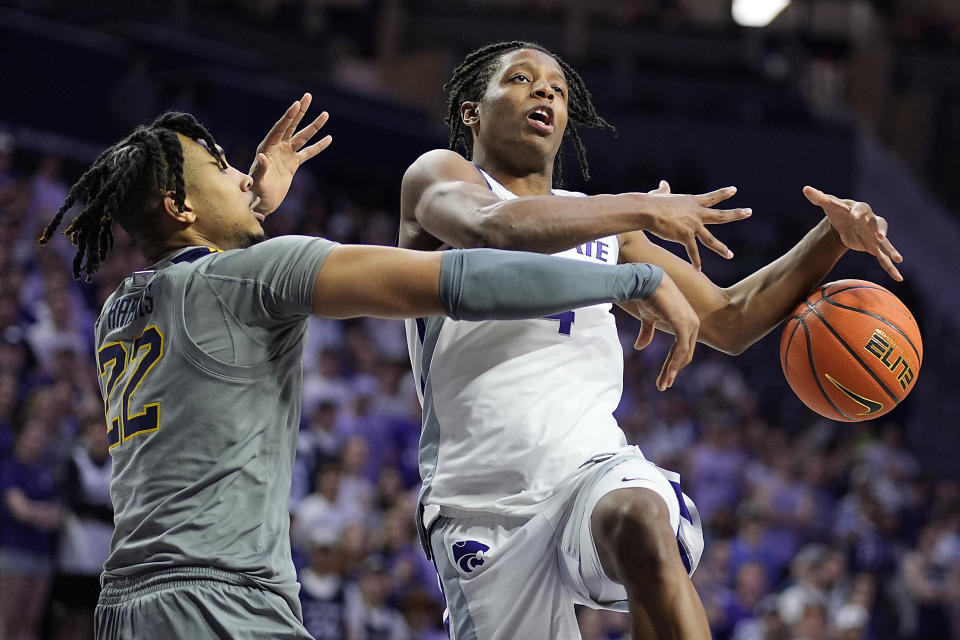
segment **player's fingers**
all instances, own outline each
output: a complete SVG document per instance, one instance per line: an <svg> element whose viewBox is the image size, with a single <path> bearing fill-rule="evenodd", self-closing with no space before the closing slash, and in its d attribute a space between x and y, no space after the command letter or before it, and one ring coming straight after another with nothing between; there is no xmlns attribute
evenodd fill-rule
<svg viewBox="0 0 960 640"><path fill-rule="evenodd" d="M332 135L327 135L316 143L297 152L298 159L301 164L306 161L315 156L332 144Z"/></svg>
<svg viewBox="0 0 960 640"><path fill-rule="evenodd" d="M293 117L289 123L287 128L284 132L283 139L288 141L293 136L296 129L302 119L306 113L312 100L311 94L305 93L303 97L299 100L299 108L293 115Z"/></svg>
<svg viewBox="0 0 960 640"><path fill-rule="evenodd" d="M678 330L675 340L669 351L657 382L658 388L662 391L672 386L680 370L686 366L692 360L693 348L692 344L695 344L695 334L692 343L690 335L682 331Z"/></svg>
<svg viewBox="0 0 960 640"><path fill-rule="evenodd" d="M703 208L700 213L702 221L706 224L723 224L743 219L752 216L752 208L743 208L724 210L720 210L707 208Z"/></svg>
<svg viewBox="0 0 960 640"><path fill-rule="evenodd" d="M671 193L669 183L665 180L660 180L659 184L657 188L648 193L655 194L660 194L662 195Z"/></svg>
<svg viewBox="0 0 960 640"><path fill-rule="evenodd" d="M737 191L736 187L730 186L697 196L699 202L702 206L709 207L733 196Z"/></svg>
<svg viewBox="0 0 960 640"><path fill-rule="evenodd" d="M634 350L641 350L647 347L651 342L655 333L656 323L653 321L641 321L641 328L634 345Z"/></svg>
<svg viewBox="0 0 960 640"><path fill-rule="evenodd" d="M701 271L701 261L699 252L699 248L696 241L696 236L695 236L684 243L692 265L697 271Z"/></svg>
<svg viewBox="0 0 960 640"><path fill-rule="evenodd" d="M803 193L811 203L822 208L832 205L838 206L843 208L850 209L854 201L844 201L832 195L810 186L803 187Z"/></svg>
<svg viewBox="0 0 960 640"><path fill-rule="evenodd" d="M823 192L809 185L803 188L803 193L808 200L814 205L823 207L831 203L830 198Z"/></svg>
<svg viewBox="0 0 960 640"><path fill-rule="evenodd" d="M688 342L688 349L686 355L686 359L683 363L682 368L686 366L692 361L696 347L699 330L699 323L697 321L695 330L690 332L687 338ZM677 378L675 374L674 379Z"/></svg>
<svg viewBox="0 0 960 640"><path fill-rule="evenodd" d="M312 94L306 91L301 99L301 110L305 113L309 108L312 102Z"/></svg>
<svg viewBox="0 0 960 640"><path fill-rule="evenodd" d="M259 181L269 170L269 161L266 155L262 153L257 153L253 166L251 167L250 174L254 181Z"/></svg>
<svg viewBox="0 0 960 640"><path fill-rule="evenodd" d="M886 253L878 252L876 255L881 265L888 274L896 281L903 281L903 278L899 271Z"/></svg>
<svg viewBox="0 0 960 640"><path fill-rule="evenodd" d="M889 240L887 236L888 228L888 223L882 216L875 216L874 226L875 228L875 238L882 250L895 262L902 262L902 256L896 249Z"/></svg>
<svg viewBox="0 0 960 640"><path fill-rule="evenodd" d="M283 139L284 133L300 108L300 101L295 101L286 111L282 117L277 121L266 135L264 139L261 143L261 148L275 144L279 142Z"/></svg>
<svg viewBox="0 0 960 640"><path fill-rule="evenodd" d="M678 333L677 340L677 351L674 365L669 382L672 387L680 370L687 366L692 360L696 344L697 330L687 329Z"/></svg>
<svg viewBox="0 0 960 640"><path fill-rule="evenodd" d="M290 140L292 148L296 151L302 147L325 125L329 118L329 113L324 111L312 122L294 135Z"/></svg>
<svg viewBox="0 0 960 640"><path fill-rule="evenodd" d="M705 227L698 232L697 236L704 245L705 246L721 256L728 259L733 257L733 253L725 244L720 241L710 232Z"/></svg>
<svg viewBox="0 0 960 640"><path fill-rule="evenodd" d="M656 381L656 385L659 391L664 391L669 387L669 383L671 376L671 362L675 349L676 342L671 347L669 351Z"/></svg>
<svg viewBox="0 0 960 640"><path fill-rule="evenodd" d="M884 232L878 231L878 242L883 251L890 257L892 261L898 263L903 261L903 257L900 253L889 240Z"/></svg>

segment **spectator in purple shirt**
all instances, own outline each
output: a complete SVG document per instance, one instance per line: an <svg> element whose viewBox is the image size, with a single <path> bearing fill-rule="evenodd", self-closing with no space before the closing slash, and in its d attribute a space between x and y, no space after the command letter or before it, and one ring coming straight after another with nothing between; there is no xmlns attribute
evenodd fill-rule
<svg viewBox="0 0 960 640"><path fill-rule="evenodd" d="M53 567L54 536L62 521L62 510L57 498L54 476L41 462L48 444L48 425L42 420L28 418L18 434L12 455L0 462L0 591L0 638L32 638L36 636L41 614L48 594Z"/></svg>

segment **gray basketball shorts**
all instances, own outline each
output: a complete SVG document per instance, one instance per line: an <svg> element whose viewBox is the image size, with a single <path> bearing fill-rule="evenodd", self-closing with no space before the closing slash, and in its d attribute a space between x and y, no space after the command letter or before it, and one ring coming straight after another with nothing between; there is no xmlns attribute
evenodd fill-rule
<svg viewBox="0 0 960 640"><path fill-rule="evenodd" d="M627 447L587 466L563 482L534 515L484 514L457 517L439 516L430 525L430 545L447 605L446 620L452 640L580 640L574 605L579 604L594 608L627 611L626 589L604 573L592 534L589 518L599 500L609 492L628 487L649 488L665 500L684 566L691 576L703 552L703 538L699 515L692 501L680 489L678 474L660 468L645 459L637 447Z"/></svg>
<svg viewBox="0 0 960 640"><path fill-rule="evenodd" d="M127 580L116 581L103 589L95 613L95 637L99 640L115 640L228 639L265 639L312 640L310 636L285 599L279 594L262 588L241 574L203 567L162 570Z"/></svg>

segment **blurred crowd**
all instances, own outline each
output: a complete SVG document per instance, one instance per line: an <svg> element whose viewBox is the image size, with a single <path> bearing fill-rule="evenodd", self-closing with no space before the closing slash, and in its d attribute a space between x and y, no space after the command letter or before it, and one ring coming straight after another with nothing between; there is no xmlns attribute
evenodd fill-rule
<svg viewBox="0 0 960 640"><path fill-rule="evenodd" d="M733 359L701 348L672 391L658 394L653 383L669 342L660 339L642 353L626 348L625 394L617 415L629 439L661 466L679 471L703 518L708 546L695 578L717 640L930 640L960 638L960 481L929 477L906 445L897 422L880 421L849 425L810 418L785 426L764 413L744 371L773 371L776 365L750 356ZM72 247L62 236L46 249L36 248L36 236L67 195L63 159L53 155L20 157L12 137L0 133L0 637L90 638L100 569L108 551L112 522L109 494L110 459L93 350L92 325L101 303L122 278L143 265L126 237L116 229L114 252L92 284L71 278ZM305 625L318 640L437 639L446 637L442 624L443 602L433 567L420 549L414 526L420 410L409 368L402 322L365 319L346 322L312 319L304 362L303 414L290 505L292 547L300 578ZM285 204L268 222L270 234L305 233L347 242L394 244L396 212L388 200L321 181L304 169ZM582 608L578 615L585 640L628 638L625 615ZM636 326L625 320L622 338L631 346Z"/></svg>

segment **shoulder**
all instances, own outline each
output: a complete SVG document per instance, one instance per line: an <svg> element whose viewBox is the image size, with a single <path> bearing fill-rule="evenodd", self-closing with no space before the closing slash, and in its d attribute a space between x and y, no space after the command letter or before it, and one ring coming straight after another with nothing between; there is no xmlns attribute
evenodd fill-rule
<svg viewBox="0 0 960 640"><path fill-rule="evenodd" d="M326 238L296 235L287 235L268 239L246 248L230 250L215 254L210 257L196 263L199 270L206 273L228 272L232 269L237 269L241 273L245 273L252 266L267 266L275 263L309 258L311 255L324 256L339 244Z"/></svg>
<svg viewBox="0 0 960 640"><path fill-rule="evenodd" d="M199 279L210 283L214 281L264 285L277 291L294 292L311 292L316 274L328 255L339 244L324 238L292 235L269 239L247 248L231 250L206 257L192 264L189 273L184 275L188 280Z"/></svg>
<svg viewBox="0 0 960 640"><path fill-rule="evenodd" d="M422 154L412 163L407 172L413 172L454 167L473 167L473 164L467 160L460 154L455 151L447 149L433 149Z"/></svg>
<svg viewBox="0 0 960 640"><path fill-rule="evenodd" d="M267 239L244 250L249 251L271 253L278 251L314 250L324 248L328 249L337 245L338 243L323 237L316 236L294 235L285 235Z"/></svg>
<svg viewBox="0 0 960 640"><path fill-rule="evenodd" d="M436 182L457 181L464 181L484 185L484 179L475 165L456 152L448 149L435 149L422 154L406 171L403 180L403 188L408 189L412 187L424 187Z"/></svg>

